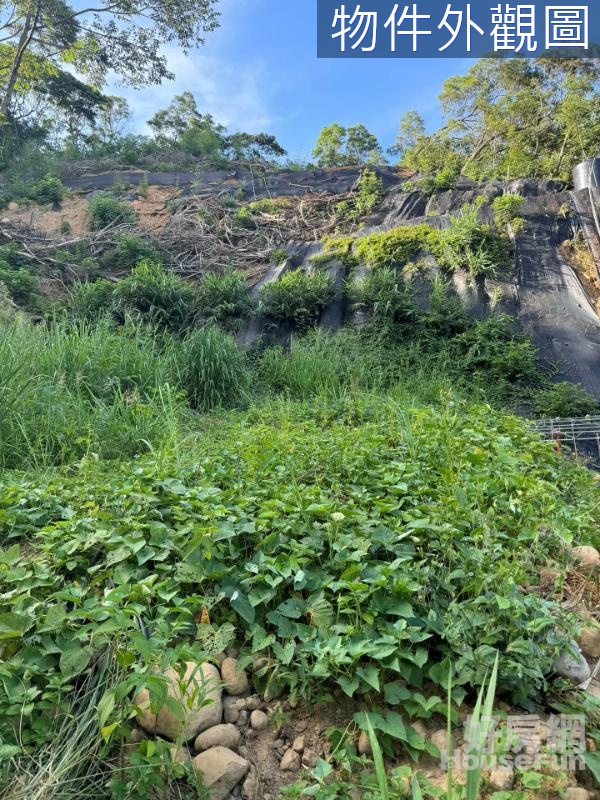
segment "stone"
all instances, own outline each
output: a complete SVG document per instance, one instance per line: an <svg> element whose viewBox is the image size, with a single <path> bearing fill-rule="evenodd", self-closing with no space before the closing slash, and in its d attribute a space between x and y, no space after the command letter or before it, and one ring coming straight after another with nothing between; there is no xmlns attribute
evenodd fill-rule
<svg viewBox="0 0 600 800"><path fill-rule="evenodd" d="M250 716L250 725L254 730L261 731L267 728L269 721L267 714L259 710L253 710Z"/></svg>
<svg viewBox="0 0 600 800"><path fill-rule="evenodd" d="M168 696L180 702L185 719L181 721L165 705L155 713L150 706L150 696L147 689L143 689L135 695L134 702L139 708L137 715L137 723L149 733L161 736L174 741L180 737L185 741L192 739L200 732L221 722L222 707L220 677L216 667L208 663L199 664L188 661L185 666L185 673L182 678L175 669L169 667L164 674L168 684L167 689ZM204 705L205 700L211 701Z"/></svg>
<svg viewBox="0 0 600 800"><path fill-rule="evenodd" d="M192 764L195 771L200 772L204 786L209 790L211 800L224 800L239 782L244 778L250 767L249 762L231 750L225 747L217 746L209 749L194 757Z"/></svg>
<svg viewBox="0 0 600 800"><path fill-rule="evenodd" d="M492 790L497 791L508 791L512 789L514 784L515 778L514 772L510 769L504 769L500 768L491 771L489 775L489 783Z"/></svg>
<svg viewBox="0 0 600 800"><path fill-rule="evenodd" d="M359 754L363 755L366 754L371 754L371 746L370 741L368 735L365 731L361 731L359 738L357 747Z"/></svg>
<svg viewBox="0 0 600 800"><path fill-rule="evenodd" d="M245 709L241 709L239 713L239 717L237 721L237 725L242 726L243 726L247 725L248 721L248 713Z"/></svg>
<svg viewBox="0 0 600 800"><path fill-rule="evenodd" d="M600 553L596 548L589 546L580 546L572 548L571 553L573 559L580 568L584 570L596 570L600 568Z"/></svg>
<svg viewBox="0 0 600 800"><path fill-rule="evenodd" d="M219 724L204 731L197 736L194 743L194 747L197 752L201 752L216 746L223 746L231 749L235 749L239 746L241 739L241 732L232 724Z"/></svg>
<svg viewBox="0 0 600 800"><path fill-rule="evenodd" d="M248 691L249 687L248 677L246 671L240 667L236 658L229 656L221 662L221 676L225 691L232 696L238 696L243 694Z"/></svg>
<svg viewBox="0 0 600 800"><path fill-rule="evenodd" d="M309 748L305 748L302 755L302 761L307 767L311 769L315 767L318 761L319 757L317 752Z"/></svg>
<svg viewBox="0 0 600 800"><path fill-rule="evenodd" d="M170 749L170 754L172 763L176 764L180 764L187 763L191 757L189 752L186 748L178 746L172 746Z"/></svg>
<svg viewBox="0 0 600 800"><path fill-rule="evenodd" d="M257 771L255 769L251 769L242 786L241 793L242 800L259 800L260 782Z"/></svg>
<svg viewBox="0 0 600 800"><path fill-rule="evenodd" d="M425 739L427 738L427 730L425 726L422 721L418 720L411 723L411 726L415 733Z"/></svg>
<svg viewBox="0 0 600 800"><path fill-rule="evenodd" d="M305 745L305 741L303 736L297 736L294 740L292 744L292 749L299 753L303 752Z"/></svg>
<svg viewBox="0 0 600 800"><path fill-rule="evenodd" d="M223 716L225 722L228 723L233 724L237 723L240 715L240 711L235 707L225 708Z"/></svg>
<svg viewBox="0 0 600 800"><path fill-rule="evenodd" d="M565 650L559 654L554 663L554 670L559 675L571 681L573 684L578 685L584 682L590 677L591 671L576 642L572 641L570 650Z"/></svg>
<svg viewBox="0 0 600 800"><path fill-rule="evenodd" d="M600 659L600 625L592 618L586 621L586 626L582 630L578 642L580 648L584 655L593 659Z"/></svg>
<svg viewBox="0 0 600 800"><path fill-rule="evenodd" d="M564 795L564 800L589 800L590 796L589 791L582 787L576 786L566 787Z"/></svg>
<svg viewBox="0 0 600 800"><path fill-rule="evenodd" d="M295 772L299 770L301 765L301 758L299 753L290 748L284 754L280 764L280 769L283 771Z"/></svg>
<svg viewBox="0 0 600 800"><path fill-rule="evenodd" d="M440 729L432 733L431 738L431 742L437 747L440 752L445 752L448 748L448 735L447 730Z"/></svg>
<svg viewBox="0 0 600 800"><path fill-rule="evenodd" d="M245 708L250 711L259 709L262 703L259 697L255 695L248 697L245 701Z"/></svg>

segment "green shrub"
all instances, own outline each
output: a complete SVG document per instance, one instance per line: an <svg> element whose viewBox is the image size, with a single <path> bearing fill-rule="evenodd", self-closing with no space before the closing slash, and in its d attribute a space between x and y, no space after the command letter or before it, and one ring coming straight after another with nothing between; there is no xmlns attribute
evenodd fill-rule
<svg viewBox="0 0 600 800"><path fill-rule="evenodd" d="M386 232L373 234L357 238L354 243L353 254L361 262L376 268L395 266L403 266L425 251L431 251L436 245L439 239L439 233L428 225L422 224L395 228Z"/></svg>
<svg viewBox="0 0 600 800"><path fill-rule="evenodd" d="M535 394L532 403L532 408L536 417L580 417L588 415L594 415L600 413L600 405L597 399L592 396L579 385L567 382L561 382L541 390Z"/></svg>
<svg viewBox="0 0 600 800"><path fill-rule="evenodd" d="M252 229L256 228L256 222L252 213L246 206L243 206L236 209L236 210L232 217L234 224L240 227L248 229Z"/></svg>
<svg viewBox="0 0 600 800"><path fill-rule="evenodd" d="M455 188L460 174L458 168L453 167L449 167L439 171L435 176L429 176L419 179L415 187L427 195L431 195L438 191L447 191Z"/></svg>
<svg viewBox="0 0 600 800"><path fill-rule="evenodd" d="M332 260L337 260L350 269L358 263L353 253L353 247L356 240L352 237L348 236L342 237L327 237L322 241L323 251L310 257L310 263L319 266L329 264Z"/></svg>
<svg viewBox="0 0 600 800"><path fill-rule="evenodd" d="M109 194L101 194L91 199L88 206L88 215L90 228L93 230L100 230L116 224L127 223L134 223L137 218L135 211L127 202L120 201Z"/></svg>
<svg viewBox="0 0 600 800"><path fill-rule="evenodd" d="M469 316L461 299L443 279L433 280L429 302L429 311L421 315L421 335L426 339L438 337L450 338L463 332L473 324L473 320Z"/></svg>
<svg viewBox="0 0 600 800"><path fill-rule="evenodd" d="M137 234L120 234L117 238L117 243L115 257L115 262L120 266L133 267L141 261L146 259L157 262L161 261L160 255L156 249L142 240Z"/></svg>
<svg viewBox="0 0 600 800"><path fill-rule="evenodd" d="M470 273L473 277L483 276L493 277L510 263L510 243L506 235L497 233L479 219L479 204L473 203L462 208L455 214L451 215L449 228L440 233L432 249L441 267L452 271L461 269Z"/></svg>
<svg viewBox="0 0 600 800"><path fill-rule="evenodd" d="M301 270L294 270L283 275L279 280L266 284L261 290L259 300L259 312L269 319L280 321L290 321L302 328L316 323L322 311L333 299L334 292L333 281L329 276L321 272L309 274Z"/></svg>
<svg viewBox="0 0 600 800"><path fill-rule="evenodd" d="M177 275L165 270L161 263L146 260L139 263L128 276L117 283L114 291L115 309L123 319L130 313L144 322L163 326L173 331L181 330L193 317L196 309L196 298L193 289Z"/></svg>
<svg viewBox="0 0 600 800"><path fill-rule="evenodd" d="M383 267L376 270L369 270L365 277L352 282L350 288L350 295L356 307L371 312L375 320L390 321L397 323L409 323L416 319L418 311L412 286L405 281L400 271L390 267Z"/></svg>
<svg viewBox="0 0 600 800"><path fill-rule="evenodd" d="M383 183L374 171L369 169L362 169L355 191L347 200L342 201L336 205L336 211L341 217L349 220L355 222L359 221L361 217L371 214L377 207L384 196Z"/></svg>
<svg viewBox="0 0 600 800"><path fill-rule="evenodd" d="M202 279L197 290L199 316L205 320L212 321L227 327L237 327L242 320L249 315L252 309L252 305L249 292L244 274L238 271L232 271L221 275L216 273L207 273Z"/></svg>
<svg viewBox="0 0 600 800"><path fill-rule="evenodd" d="M184 339L177 357L180 384L186 393L190 403L195 409L205 412L220 406L233 406L246 400L249 386L249 376L243 356L230 335L215 327L209 326L191 331Z"/></svg>
<svg viewBox="0 0 600 800"><path fill-rule="evenodd" d="M41 204L59 202L63 199L67 190L60 179L48 173L42 178L32 183L29 192L29 198Z"/></svg>
<svg viewBox="0 0 600 800"><path fill-rule="evenodd" d="M77 318L93 321L113 312L115 307L115 284L107 280L102 279L94 282L78 283L72 287L67 305L71 315Z"/></svg>
<svg viewBox="0 0 600 800"><path fill-rule="evenodd" d="M495 224L499 226L504 226L509 224L515 220L521 217L524 198L516 194L506 194L495 198L492 205Z"/></svg>
<svg viewBox="0 0 600 800"><path fill-rule="evenodd" d="M471 327L451 340L451 352L456 360L456 364L466 373L500 391L502 387L507 388L520 381L536 382L539 371L536 360L536 350L531 340L518 335L513 331L514 321L509 317L505 315L475 322Z"/></svg>
<svg viewBox="0 0 600 800"><path fill-rule="evenodd" d="M19 267L12 267L10 263L0 258L0 281L8 291L9 295L16 304L23 307L32 309L36 307L39 299L38 286L38 279L27 268Z"/></svg>

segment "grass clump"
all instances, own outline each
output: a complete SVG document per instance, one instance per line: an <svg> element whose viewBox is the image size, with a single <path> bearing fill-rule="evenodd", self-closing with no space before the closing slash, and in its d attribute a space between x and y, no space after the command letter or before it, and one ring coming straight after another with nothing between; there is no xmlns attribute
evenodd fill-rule
<svg viewBox="0 0 600 800"><path fill-rule="evenodd" d="M123 321L130 314L145 323L162 326L172 331L181 330L194 316L196 309L196 300L193 288L178 276L166 270L160 262L145 260L137 265L128 276L115 284L114 295L114 309Z"/></svg>
<svg viewBox="0 0 600 800"><path fill-rule="evenodd" d="M210 326L191 331L182 341L178 358L179 383L186 393L191 406L195 409L204 412L220 406L230 406L238 404L247 399L250 380L243 356L232 337L216 327Z"/></svg>
<svg viewBox="0 0 600 800"><path fill-rule="evenodd" d="M88 206L88 214L89 226L91 230L100 230L114 225L126 223L132 224L136 222L137 216L133 208L126 201L121 201L110 194L106 193L95 196L91 199Z"/></svg>
<svg viewBox="0 0 600 800"><path fill-rule="evenodd" d="M204 320L216 323L230 329L236 328L251 313L252 307L250 295L245 276L241 271L231 271L223 274L208 273L203 277L197 288L198 315Z"/></svg>
<svg viewBox="0 0 600 800"><path fill-rule="evenodd" d="M450 225L448 229L440 233L432 249L440 265L449 271L464 270L474 277L494 277L499 271L509 266L511 253L509 240L506 235L500 233L489 225L480 221L479 204L473 203L462 208L450 217Z"/></svg>
<svg viewBox="0 0 600 800"><path fill-rule="evenodd" d="M506 226L521 218L524 199L521 195L509 193L495 198L492 205L494 220L497 226Z"/></svg>
<svg viewBox="0 0 600 800"><path fill-rule="evenodd" d="M329 276L321 272L309 274L301 270L296 270L285 273L279 280L265 285L260 292L259 301L259 313L271 320L283 322L292 322L300 328L305 328L316 323L322 311L333 299L334 291L333 282Z"/></svg>
<svg viewBox="0 0 600 800"><path fill-rule="evenodd" d="M383 267L377 270L370 270L362 279L354 279L350 285L350 296L356 308L370 312L375 321L388 321L396 323L411 323L418 317L418 311L413 290L409 282L405 281L402 273L390 267Z"/></svg>
<svg viewBox="0 0 600 800"><path fill-rule="evenodd" d="M115 309L115 284L105 279L101 279L93 282L77 283L71 288L70 295L67 306L69 315L77 319L94 321L111 314Z"/></svg>
<svg viewBox="0 0 600 800"><path fill-rule="evenodd" d="M91 327L83 323L76 325L55 321L50 328L43 324L35 326L17 320L0 323L0 392L3 410L0 420L0 467L11 468L67 463L90 453L108 459L130 457L158 446L169 438L182 420L185 409L171 388L172 363L152 336L134 328L116 331L106 323Z"/></svg>
<svg viewBox="0 0 600 800"><path fill-rule="evenodd" d="M326 265L335 260L338 260L348 268L351 268L356 265L357 261L353 254L354 238L349 236L342 237L329 237L324 239L322 243L323 247L322 252L310 257L310 262L316 266Z"/></svg>

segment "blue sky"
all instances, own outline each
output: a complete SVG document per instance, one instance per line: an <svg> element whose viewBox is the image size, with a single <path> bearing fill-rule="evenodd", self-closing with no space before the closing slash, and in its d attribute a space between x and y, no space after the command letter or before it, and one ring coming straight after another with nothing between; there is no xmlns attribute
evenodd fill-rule
<svg viewBox="0 0 600 800"><path fill-rule="evenodd" d="M321 127L336 121L344 125L364 123L386 147L393 143L399 120L406 110L415 109L421 112L431 127L439 122L437 98L444 78L468 69L469 61L458 59L389 59L360 60L316 59L316 0L220 0L221 28L207 36L205 46L185 56L175 48L167 47L165 52L176 79L156 87L135 91L115 87L115 92L126 95L134 112L133 130L144 131L144 123L157 109L165 106L175 94L188 90L194 93L201 111L210 113L231 129L274 133L292 158L307 159Z"/></svg>

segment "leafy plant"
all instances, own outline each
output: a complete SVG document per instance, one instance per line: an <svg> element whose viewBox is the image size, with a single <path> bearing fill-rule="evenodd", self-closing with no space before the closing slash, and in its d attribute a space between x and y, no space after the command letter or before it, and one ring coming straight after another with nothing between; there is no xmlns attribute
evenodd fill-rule
<svg viewBox="0 0 600 800"><path fill-rule="evenodd" d="M252 304L245 276L241 271L231 271L223 274L213 273L207 273L202 279L197 289L198 314L202 319L220 324L227 328L236 328L249 315L252 309Z"/></svg>
<svg viewBox="0 0 600 800"><path fill-rule="evenodd" d="M353 281L350 286L350 295L356 307L367 310L372 313L374 320L389 321L396 323L410 323L417 318L418 311L413 290L409 282L405 280L401 272L389 267L383 267L377 270L369 270L363 278Z"/></svg>
<svg viewBox="0 0 600 800"><path fill-rule="evenodd" d="M499 226L504 226L510 224L515 220L521 217L524 199L521 195L515 194L505 194L495 198L492 204L494 218L494 222Z"/></svg>
<svg viewBox="0 0 600 800"><path fill-rule="evenodd" d="M359 261L375 268L395 266L403 266L415 258L423 251L430 251L436 244L439 238L439 233L427 225L409 225L411 226L400 227L381 233L376 233L356 239L353 250L354 255Z"/></svg>
<svg viewBox="0 0 600 800"><path fill-rule="evenodd" d="M92 230L100 230L117 224L126 223L134 223L137 219L135 211L127 202L121 201L109 194L101 194L94 197L89 201L88 210L89 225Z"/></svg>
<svg viewBox="0 0 600 800"><path fill-rule="evenodd" d="M115 309L123 319L130 313L143 321L163 326L174 331L180 330L195 316L196 298L192 287L175 274L166 270L161 263L145 260L137 265L128 276L115 284L114 295Z"/></svg>
<svg viewBox="0 0 600 800"><path fill-rule="evenodd" d="M272 320L294 322L299 328L304 328L316 323L321 312L329 304L333 298L334 291L332 279L324 273L320 272L309 274L301 270L296 270L285 273L279 280L267 284L262 288L259 297L259 313Z"/></svg>
<svg viewBox="0 0 600 800"><path fill-rule="evenodd" d="M542 389L535 393L532 403L532 408L535 415L539 417L579 417L596 414L600 411L600 406L597 400L587 392L579 385L567 382L561 382Z"/></svg>

